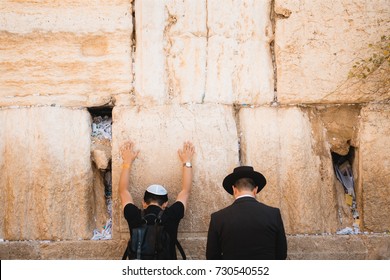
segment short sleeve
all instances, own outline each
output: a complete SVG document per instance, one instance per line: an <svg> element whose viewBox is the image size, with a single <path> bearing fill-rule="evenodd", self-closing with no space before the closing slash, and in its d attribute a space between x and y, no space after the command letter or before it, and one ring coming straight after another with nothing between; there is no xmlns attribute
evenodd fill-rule
<svg viewBox="0 0 390 280"><path fill-rule="evenodd" d="M170 219L176 220L177 221L181 220L184 216L184 205L182 202L178 201L176 201L176 202L166 209L166 215L170 217Z"/></svg>
<svg viewBox="0 0 390 280"><path fill-rule="evenodd" d="M128 223L130 228L134 228L139 226L142 222L141 217L141 210L133 204L132 203L128 203L124 208L124 216Z"/></svg>

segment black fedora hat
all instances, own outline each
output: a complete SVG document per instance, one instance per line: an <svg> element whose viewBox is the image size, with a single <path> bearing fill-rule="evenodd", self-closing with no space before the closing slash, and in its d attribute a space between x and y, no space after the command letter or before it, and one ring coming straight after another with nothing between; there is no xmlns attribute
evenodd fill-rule
<svg viewBox="0 0 390 280"><path fill-rule="evenodd" d="M236 167L232 173L225 177L223 181L223 186L226 191L230 194L232 195L233 193L233 189L232 187L237 180L243 178L250 178L254 180L255 184L258 188L257 192L259 192L263 189L266 184L266 180L264 176L260 173L255 171L254 170L252 166L239 166L241 167Z"/></svg>

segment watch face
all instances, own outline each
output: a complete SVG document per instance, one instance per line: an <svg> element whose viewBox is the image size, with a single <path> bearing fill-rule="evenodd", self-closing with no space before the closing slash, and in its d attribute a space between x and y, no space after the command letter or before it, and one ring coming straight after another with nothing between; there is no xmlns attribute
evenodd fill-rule
<svg viewBox="0 0 390 280"><path fill-rule="evenodd" d="M190 162L186 162L185 165L187 167L191 167L192 166Z"/></svg>

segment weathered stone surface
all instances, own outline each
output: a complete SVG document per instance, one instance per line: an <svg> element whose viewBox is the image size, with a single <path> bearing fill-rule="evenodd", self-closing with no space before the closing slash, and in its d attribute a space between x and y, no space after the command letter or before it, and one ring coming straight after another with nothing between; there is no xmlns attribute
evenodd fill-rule
<svg viewBox="0 0 390 280"><path fill-rule="evenodd" d="M137 22L136 30L137 40L135 63L135 89L137 104L151 103L155 104L203 102L231 104L237 102L262 104L271 102L273 98L273 69L269 46L271 38L271 27L269 19L270 3L266 1L226 2L222 5L217 1L196 1L183 4L178 1L157 2L153 1L137 1L135 7Z"/></svg>
<svg viewBox="0 0 390 280"><path fill-rule="evenodd" d="M390 107L387 105L372 105L363 109L361 123L360 150L360 164L362 196L364 229L376 232L390 231L390 217L388 214L390 210L390 152L389 148L390 144Z"/></svg>
<svg viewBox="0 0 390 280"><path fill-rule="evenodd" d="M92 174L90 156L90 116L86 110L78 110L50 107L6 109L0 110L0 178L0 195L2 202L0 206L1 219L0 238L8 240L57 240L69 239L74 240L91 238L93 226L91 206L92 190Z"/></svg>
<svg viewBox="0 0 390 280"><path fill-rule="evenodd" d="M347 155L350 149L350 146L357 146L357 137L359 125L360 114L361 106L353 105L347 105L345 106L337 106L318 108L315 113L319 115L322 122L326 130L326 138L327 142L331 145L331 151L340 155Z"/></svg>
<svg viewBox="0 0 390 280"><path fill-rule="evenodd" d="M350 235L342 236L338 235L318 236L292 236L288 237L288 259L305 260L363 260L368 259L372 260L385 259L390 259L390 250L388 250L390 242L390 235L373 235Z"/></svg>
<svg viewBox="0 0 390 280"><path fill-rule="evenodd" d="M107 260L120 260L126 247L127 243L126 241L113 240L105 241L85 241L63 241L59 242L41 241L0 242L0 259L5 260L11 259L44 260L54 260L58 259L71 260L81 260L85 259L94 260L98 260L102 259Z"/></svg>
<svg viewBox="0 0 390 280"><path fill-rule="evenodd" d="M3 73L0 78L0 106L6 106L10 105L55 104L77 106L95 106L109 103L112 95L129 92L131 88L131 63L129 47L130 43L128 32L119 32L111 34L96 35L79 35L72 33L42 33L37 31L23 35L4 32L0 32L0 44L4 47L0 50L2 58L0 62L0 71ZM101 43L96 46L95 41L96 40Z"/></svg>
<svg viewBox="0 0 390 280"><path fill-rule="evenodd" d="M390 252L389 248L390 240L390 235L370 234L368 235L359 235L345 236L335 235L315 236L311 235L291 236L287 236L288 248L288 260L390 260ZM111 240L109 241L73 241L51 242L28 241L16 242L0 242L0 259L4 260L15 259L67 259L71 260L84 259L92 259L119 260L122 256L127 243L126 241ZM198 237L180 239L189 260L205 259L205 253L206 237Z"/></svg>
<svg viewBox="0 0 390 280"><path fill-rule="evenodd" d="M109 159L104 151L102 150L94 149L96 150L92 151L92 158L93 160L96 164L98 169L106 169L108 165Z"/></svg>
<svg viewBox="0 0 390 280"><path fill-rule="evenodd" d="M113 114L113 192L115 210L117 215L115 221L120 221L120 231L128 231L128 226L124 219L118 198L118 183L120 171L119 147L126 141L130 139L136 143L136 149L140 149L140 153L133 165L129 189L132 193L136 204L140 207L145 188L152 183L158 183L167 187L169 194L169 202L173 204L178 193L181 189L181 177L182 167L177 152L186 140L192 141L195 146L196 152L193 162L193 168L194 176L192 193L185 216L178 229L182 232L207 232L211 212L231 204L231 198L224 190L221 185L223 179L238 163L238 151L236 126L231 108L226 106L197 105L178 106L177 105L144 108L140 107L127 108L114 107Z"/></svg>
<svg viewBox="0 0 390 280"><path fill-rule="evenodd" d="M368 44L373 44L380 40L381 36L388 35L390 23L390 15L389 4L387 0L373 1L342 1L334 2L317 0L313 1L298 1L276 0L275 5L276 16L275 39L275 52L277 68L277 84L278 100L283 103L352 103L383 100L390 98L390 91L375 91L375 81L368 81L364 84L355 80L347 80L349 71L357 60L361 58L369 58L373 51Z"/></svg>
<svg viewBox="0 0 390 280"><path fill-rule="evenodd" d="M167 71L166 81L167 85L167 103L200 103L203 101L205 93L206 73L206 54L207 42L204 37L197 37L185 35L171 36L168 46L165 49L167 61L166 67Z"/></svg>
<svg viewBox="0 0 390 280"><path fill-rule="evenodd" d="M113 32L119 29L131 29L132 22L130 1L126 0L87 0L83 1L65 0L61 1L55 0L28 1L18 0L3 0L0 5L2 12L0 18L0 25L2 30L6 30L12 33L29 33L38 30L45 32L63 32L86 33L98 31L105 32Z"/></svg>
<svg viewBox="0 0 390 280"><path fill-rule="evenodd" d="M207 1L208 17L207 21L208 31L207 66L207 81L205 101L229 104L235 103L258 104L269 104L273 99L274 93L273 82L273 69L269 44L272 39L271 24L269 18L271 1L225 1L223 6L220 1Z"/></svg>
<svg viewBox="0 0 390 280"><path fill-rule="evenodd" d="M90 106L97 106L109 103L112 95L131 92L132 75L131 48L132 19L129 1L41 1L37 2L31 1L2 1L2 12L0 16L0 43L2 47L0 51L0 106L16 105L20 106L41 105Z"/></svg>
<svg viewBox="0 0 390 280"><path fill-rule="evenodd" d="M196 102L201 102L205 90L206 64L206 10L205 1L190 1L178 4L179 1L152 1L136 1L135 6L135 15L137 19L136 31L137 37L135 61L135 90L137 103L142 104L146 102L152 102L156 104Z"/></svg>
<svg viewBox="0 0 390 280"><path fill-rule="evenodd" d="M187 259L192 260L201 260L206 258L206 250L207 236L207 232L203 232L198 234L190 233L182 233L180 234L181 238L179 238L179 241L182 246L184 251L185 251Z"/></svg>
<svg viewBox="0 0 390 280"><path fill-rule="evenodd" d="M295 108L242 108L239 113L240 117L242 160L243 164L253 166L257 170L263 173L267 179L267 184L260 194L259 199L268 205L280 208L287 233L312 233L335 232L339 224L337 217L336 195L333 186L334 179L331 160L329 151L321 153L315 149L315 141L311 134L311 124L307 115L299 109ZM320 150L324 143L317 143Z"/></svg>
<svg viewBox="0 0 390 280"><path fill-rule="evenodd" d="M101 143L105 141L98 141L100 140L97 139L93 139L92 141L93 143L91 149L91 153L92 159L95 163L97 168L103 170L107 169L109 167L109 163L111 159L111 145L109 144L106 145ZM108 141L106 141L106 142L110 142Z"/></svg>

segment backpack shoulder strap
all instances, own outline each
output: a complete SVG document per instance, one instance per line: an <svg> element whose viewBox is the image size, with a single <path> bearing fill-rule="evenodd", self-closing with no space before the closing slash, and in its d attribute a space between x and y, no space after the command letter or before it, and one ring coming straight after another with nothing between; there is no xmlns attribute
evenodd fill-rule
<svg viewBox="0 0 390 280"><path fill-rule="evenodd" d="M156 222L161 223L162 221L162 215L164 214L164 210L161 210L157 216L156 217Z"/></svg>
<svg viewBox="0 0 390 280"><path fill-rule="evenodd" d="M122 260L125 260L129 258L130 260L130 256L129 252L131 245L131 239L129 240L123 255L122 258Z"/></svg>
<svg viewBox="0 0 390 280"><path fill-rule="evenodd" d="M175 240L175 244L179 251L181 255L183 260L186 260L186 255L181 245L177 239Z"/></svg>

